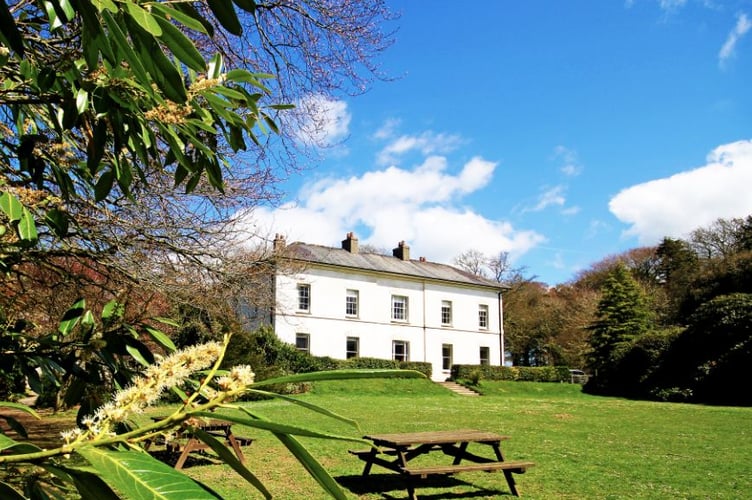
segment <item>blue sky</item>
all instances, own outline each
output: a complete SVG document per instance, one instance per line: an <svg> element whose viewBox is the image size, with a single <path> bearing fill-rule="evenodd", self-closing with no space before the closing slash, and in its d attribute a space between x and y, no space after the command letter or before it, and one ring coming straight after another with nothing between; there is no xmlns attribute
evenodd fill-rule
<svg viewBox="0 0 752 500"><path fill-rule="evenodd" d="M313 138L329 147L320 149L321 162L282 185L288 196L282 206L255 210L255 224L293 240L337 246L348 231L355 231L361 242L390 250L402 239L410 245L412 257L447 263L466 249L492 254L505 251L532 276L552 285L571 280L578 271L608 256L634 247L657 244L663 236L679 237L720 217L745 217L752 209L752 0L510 1L394 1L388 3L398 13L396 42L378 61L393 81L378 82L366 94L329 101L313 96L303 104L314 105L325 126Z"/></svg>

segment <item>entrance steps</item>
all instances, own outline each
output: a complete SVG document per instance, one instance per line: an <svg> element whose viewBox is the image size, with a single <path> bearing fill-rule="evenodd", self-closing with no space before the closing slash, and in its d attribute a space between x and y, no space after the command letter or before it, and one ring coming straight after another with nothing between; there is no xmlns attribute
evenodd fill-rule
<svg viewBox="0 0 752 500"><path fill-rule="evenodd" d="M460 395L467 396L479 396L479 393L471 389L451 381L444 382L438 382L438 384L455 393Z"/></svg>

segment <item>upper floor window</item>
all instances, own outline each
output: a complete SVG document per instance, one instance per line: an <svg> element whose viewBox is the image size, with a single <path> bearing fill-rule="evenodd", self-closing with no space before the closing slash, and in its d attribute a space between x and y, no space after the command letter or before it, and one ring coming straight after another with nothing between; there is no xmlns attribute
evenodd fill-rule
<svg viewBox="0 0 752 500"><path fill-rule="evenodd" d="M399 321L408 321L408 297L404 296L396 295L392 295L392 319Z"/></svg>
<svg viewBox="0 0 752 500"><path fill-rule="evenodd" d="M348 289L346 293L346 302L345 306L346 310L346 316L351 317L358 317L359 298L359 294L358 290Z"/></svg>
<svg viewBox="0 0 752 500"><path fill-rule="evenodd" d="M310 334L297 333L296 336L296 349L303 352L310 353Z"/></svg>
<svg viewBox="0 0 752 500"><path fill-rule="evenodd" d="M441 306L441 325L452 325L452 301L442 301Z"/></svg>
<svg viewBox="0 0 752 500"><path fill-rule="evenodd" d="M393 359L399 361L405 362L409 361L409 342L400 340L393 340Z"/></svg>
<svg viewBox="0 0 752 500"><path fill-rule="evenodd" d="M297 284L298 300L298 310L301 311L310 312L310 308L311 292L309 284Z"/></svg>
<svg viewBox="0 0 752 500"><path fill-rule="evenodd" d="M484 329L488 329L488 316L489 312L488 305L480 305L478 312L478 324L479 328Z"/></svg>

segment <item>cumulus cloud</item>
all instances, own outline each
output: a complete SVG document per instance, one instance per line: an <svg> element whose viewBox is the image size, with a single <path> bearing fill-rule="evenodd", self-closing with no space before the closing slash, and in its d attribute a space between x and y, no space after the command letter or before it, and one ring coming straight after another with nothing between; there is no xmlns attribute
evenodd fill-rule
<svg viewBox="0 0 752 500"><path fill-rule="evenodd" d="M507 251L513 256L519 256L544 241L544 237L533 231L516 229L508 222L489 219L461 205L462 197L488 186L497 164L476 156L464 164L458 172L451 172L446 158L433 156L411 169L392 167L370 171L348 178L330 178L306 185L299 193L300 202L287 204L277 209L258 208L241 221L257 233L266 234L283 233L288 240L337 246L348 231L356 230L362 243L381 248L394 248L399 241L408 241L415 256L424 256L430 260L449 263L462 252L471 248L487 253Z"/></svg>
<svg viewBox="0 0 752 500"><path fill-rule="evenodd" d="M297 130L296 137L305 144L320 147L329 147L343 140L349 133L350 115L346 101L334 100L321 95L310 95L300 101L296 105L296 112L301 118L301 122Z"/></svg>
<svg viewBox="0 0 752 500"><path fill-rule="evenodd" d="M377 162L381 165L388 165L397 163L401 157L412 151L416 151L425 156L436 154L446 154L456 149L462 142L461 136L456 135L427 131L417 135L402 135L394 139L380 151L377 158Z"/></svg>
<svg viewBox="0 0 752 500"><path fill-rule="evenodd" d="M624 235L636 237L641 244L654 244L664 237L682 238L696 228L708 225L719 218L745 217L752 214L752 198L748 190L752 183L752 140L743 140L718 147L707 156L706 165L668 177L636 185L623 190L610 200L609 209L621 221L631 226Z"/></svg>
<svg viewBox="0 0 752 500"><path fill-rule="evenodd" d="M737 23L729 34L718 55L720 65L723 66L730 58L734 56L736 47L741 38L747 34L752 27L752 23L749 19L746 14L742 13L737 16Z"/></svg>

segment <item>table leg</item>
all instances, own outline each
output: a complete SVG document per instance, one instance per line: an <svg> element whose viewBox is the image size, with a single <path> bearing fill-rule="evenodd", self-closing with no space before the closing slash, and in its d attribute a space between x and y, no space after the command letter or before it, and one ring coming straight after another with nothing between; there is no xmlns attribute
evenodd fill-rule
<svg viewBox="0 0 752 500"><path fill-rule="evenodd" d="M373 464L373 460L376 456L377 452L377 448L371 448L370 452L365 461L365 465L362 474L364 476L370 475L369 474Z"/></svg>
<svg viewBox="0 0 752 500"><path fill-rule="evenodd" d="M241 463L245 463L245 459L239 444L230 430L227 434L226 438L232 447L236 455Z"/></svg>
<svg viewBox="0 0 752 500"><path fill-rule="evenodd" d="M180 470L185 463L189 455L193 450L199 448L195 445L200 442L196 438L192 437L188 439L188 440L184 448L175 465L175 469Z"/></svg>
<svg viewBox="0 0 752 500"><path fill-rule="evenodd" d="M520 497L519 493L517 490L514 478L510 470L502 470L504 475L511 493L515 496ZM500 441L492 445L496 456L498 461L504 461L503 454L500 447Z"/></svg>

